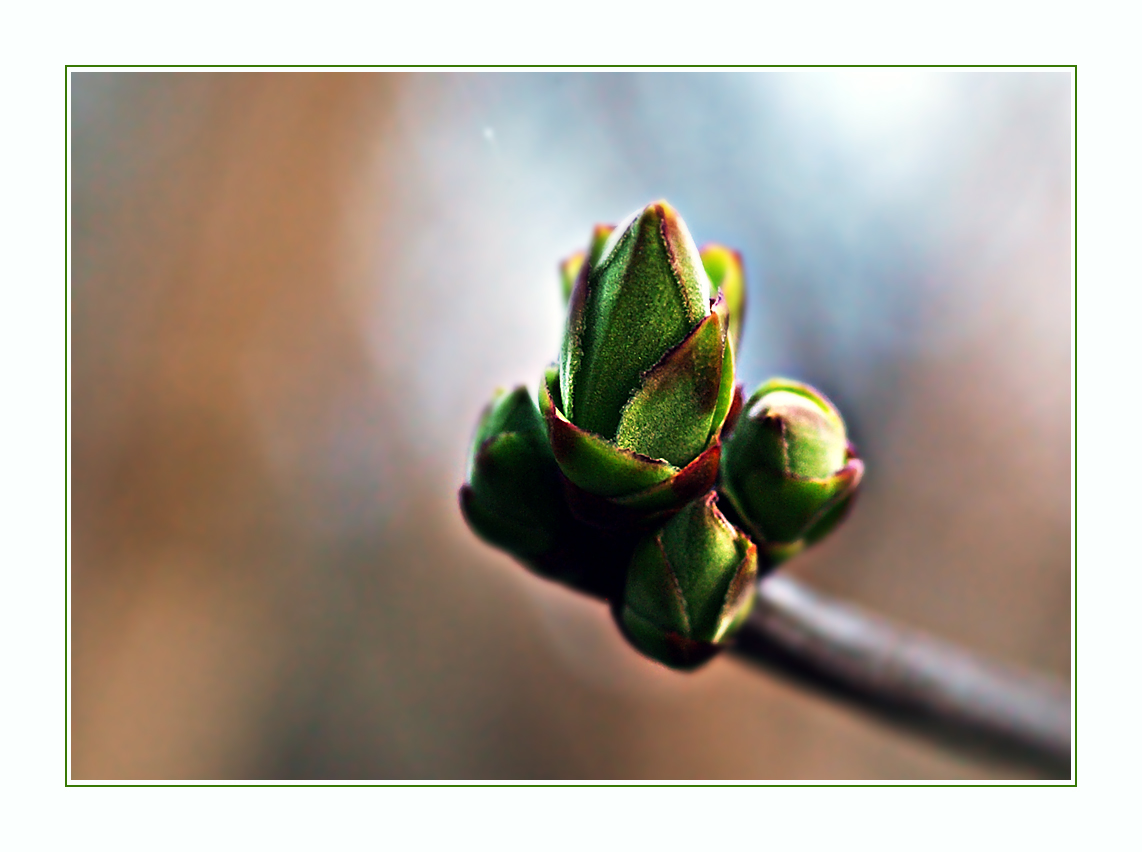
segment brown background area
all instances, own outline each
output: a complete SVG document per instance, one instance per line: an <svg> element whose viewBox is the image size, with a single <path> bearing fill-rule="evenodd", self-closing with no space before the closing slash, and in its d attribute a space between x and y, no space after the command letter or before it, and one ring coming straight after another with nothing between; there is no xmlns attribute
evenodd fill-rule
<svg viewBox="0 0 1142 852"><path fill-rule="evenodd" d="M531 382L557 350L560 323L555 261L584 241L590 226L664 194L685 214L699 242L735 236L699 230L721 208L695 194L688 214L686 185L625 176L626 134L656 123L672 79L534 82L512 75L75 74L72 97L72 772L77 779L397 778L797 779L1026 777L1027 769L946 753L724 658L689 677L657 668L624 646L601 607L533 577L471 536L454 499L474 418L496 385ZM886 347L878 327L815 314L811 246L725 202L735 227L767 234L769 253L749 253L752 301L742 372L750 384L780 370L822 385L850 416L871 471L850 523L791 568L814 583L1000 659L1070 677L1070 219L1069 82L997 74L944 106L954 117L982 102L953 157L939 148L916 196L944 212L907 270L909 346ZM645 145L680 182L717 183L689 161L703 128ZM552 109L579 110L574 140L561 147L542 131ZM829 178L787 191L830 222ZM823 324L850 334L852 350L815 340Z"/></svg>

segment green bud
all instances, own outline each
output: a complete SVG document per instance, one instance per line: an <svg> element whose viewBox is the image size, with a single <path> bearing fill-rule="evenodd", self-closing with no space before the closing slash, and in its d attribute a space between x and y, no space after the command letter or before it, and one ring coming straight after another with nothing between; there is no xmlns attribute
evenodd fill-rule
<svg viewBox="0 0 1142 852"><path fill-rule="evenodd" d="M560 263L560 276L564 303L569 302L576 280L586 260L586 252L579 251L574 253Z"/></svg>
<svg viewBox="0 0 1142 852"><path fill-rule="evenodd" d="M616 229L614 225L598 224L593 228L589 249L589 261L592 267L598 266L602 257L604 251L608 246L608 241Z"/></svg>
<svg viewBox="0 0 1142 852"><path fill-rule="evenodd" d="M724 447L721 467L722 490L740 519L747 526L771 564L777 564L827 534L840 521L850 505L865 469L847 439L844 422L836 408L825 396L808 385L785 379L771 379L760 386L744 405L744 409Z"/></svg>
<svg viewBox="0 0 1142 852"><path fill-rule="evenodd" d="M499 391L481 415L469 454L466 481L460 492L461 507L470 525L485 540L522 558L536 557L552 549L563 522L562 493L557 467L548 445L542 420L526 388L521 386L510 392Z"/></svg>
<svg viewBox="0 0 1142 852"><path fill-rule="evenodd" d="M644 537L635 548L627 574L625 591L618 621L625 635L638 650L671 668L695 669L722 649L745 621L754 599L753 585L757 575L757 549L747 536L733 526L718 509L714 491L691 503L655 532Z"/></svg>
<svg viewBox="0 0 1142 852"><path fill-rule="evenodd" d="M736 351L740 341L742 325L744 320L746 293L743 263L740 253L735 250L716 244L708 244L699 251L703 266L711 281L712 292L720 292L725 300L729 319L729 337Z"/></svg>
<svg viewBox="0 0 1142 852"><path fill-rule="evenodd" d="M560 265L560 272L564 302L568 303L579 275L584 267L597 262L608 237L614 229L614 226L600 224L596 226L592 234L591 244L588 251L577 251L563 261ZM585 263L589 260L590 264Z"/></svg>
<svg viewBox="0 0 1142 852"><path fill-rule="evenodd" d="M470 527L485 541L508 552L537 573L597 597L615 600L634 539L632 534L608 533L581 523L571 515L564 495L565 485L549 445L543 422L526 388L519 387L510 392L499 391L481 415L470 451L465 482L459 493L461 510Z"/></svg>
<svg viewBox="0 0 1142 852"><path fill-rule="evenodd" d="M728 344L728 316L724 297L711 303L709 275L683 221L667 203L659 201L638 212L613 230L597 227L570 299L568 324L557 371L547 373L540 399L556 459L567 478L583 491L640 514L674 510L712 487L720 451L720 432L733 398L733 350Z"/></svg>
<svg viewBox="0 0 1142 852"><path fill-rule="evenodd" d="M626 405L642 383L642 377L697 327L710 313L710 285L696 248L683 222L664 201L633 215L610 234L573 299L561 362L560 389L569 420L581 428L611 439L616 437Z"/></svg>

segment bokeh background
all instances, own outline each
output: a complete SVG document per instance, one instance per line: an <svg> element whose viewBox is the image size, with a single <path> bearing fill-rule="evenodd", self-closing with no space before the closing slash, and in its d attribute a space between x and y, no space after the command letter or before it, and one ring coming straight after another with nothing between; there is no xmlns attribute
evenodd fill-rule
<svg viewBox="0 0 1142 852"><path fill-rule="evenodd" d="M663 196L681 211L698 242L719 241L743 250L750 298L738 372L748 387L779 373L817 384L841 407L869 468L862 497L844 528L788 568L815 585L996 658L1069 679L1071 663L1071 75L1060 73L890 71L715 73L73 73L71 80L72 562L71 759L75 779L985 779L1034 777L1022 767L944 751L781 681L727 655L691 676L666 671L626 648L602 606L532 576L467 531L455 501L474 420L495 387L535 383L557 351L563 318L555 264L586 241L590 228Z"/></svg>

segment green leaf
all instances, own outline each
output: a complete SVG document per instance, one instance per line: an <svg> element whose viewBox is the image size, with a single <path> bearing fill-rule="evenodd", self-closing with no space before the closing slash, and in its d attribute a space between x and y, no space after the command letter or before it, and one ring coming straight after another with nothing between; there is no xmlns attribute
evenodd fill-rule
<svg viewBox="0 0 1142 852"><path fill-rule="evenodd" d="M720 435L733 404L735 393L735 350L729 339L724 349L721 382L719 387L717 405L711 419L711 435ZM720 308L716 301L712 310L716 314Z"/></svg>
<svg viewBox="0 0 1142 852"><path fill-rule="evenodd" d="M644 513L654 514L679 508L707 492L714 486L718 472L721 450L720 446L715 440L695 460L669 479L637 493L613 498L615 504Z"/></svg>
<svg viewBox="0 0 1142 852"><path fill-rule="evenodd" d="M624 635L634 647L648 657L673 669L683 671L693 670L704 664L722 649L713 643L694 640L672 631L666 631L625 605L617 619Z"/></svg>
<svg viewBox="0 0 1142 852"><path fill-rule="evenodd" d="M623 409L616 436L617 446L654 458L662 458L680 468L696 458L707 446L713 427L713 416L724 403L728 411L724 375L724 354L726 350L726 329L724 312L713 312L685 340L645 375L643 382ZM728 391L732 399L732 377Z"/></svg>
<svg viewBox="0 0 1142 852"><path fill-rule="evenodd" d="M624 601L627 607L640 614L662 631L672 631L685 636L691 636L691 627L685 598L677 577L657 535L647 535L636 548L628 572Z"/></svg>
<svg viewBox="0 0 1142 852"><path fill-rule="evenodd" d="M617 497L638 492L668 480L679 472L677 468L661 460L648 458L620 448L605 439L581 429L570 422L555 404L558 386L554 379L554 371L549 370L541 388L540 407L546 421L550 445L559 466L570 481L586 491L602 497Z"/></svg>
<svg viewBox="0 0 1142 852"><path fill-rule="evenodd" d="M727 588L722 608L719 613L717 626L711 641L721 643L734 636L744 624L754 604L756 597L754 590L759 568L756 544L745 539L747 544L740 564Z"/></svg>
<svg viewBox="0 0 1142 852"><path fill-rule="evenodd" d="M571 418L575 379L579 371L583 355L583 339L588 290L588 272L597 265L609 238L616 228L611 225L598 224L593 230L588 251L577 255L579 259L574 275L568 278L569 264L574 265L576 256L568 259L563 269L564 296L568 306L568 322L561 346L559 365L560 392L563 401L561 408L567 417Z"/></svg>
<svg viewBox="0 0 1142 852"><path fill-rule="evenodd" d="M735 348L740 344L742 326L744 321L746 298L746 292L743 263L739 252L721 245L710 244L703 247L700 251L702 263L711 281L712 293L721 292L724 296L728 310L730 342Z"/></svg>
<svg viewBox="0 0 1142 852"><path fill-rule="evenodd" d="M830 501L819 510L815 518L811 521L804 538L806 544L811 544L821 539L831 532L847 514L856 495L864 470L864 464L860 459L850 458L847 465L837 476L842 482L843 487L839 488Z"/></svg>

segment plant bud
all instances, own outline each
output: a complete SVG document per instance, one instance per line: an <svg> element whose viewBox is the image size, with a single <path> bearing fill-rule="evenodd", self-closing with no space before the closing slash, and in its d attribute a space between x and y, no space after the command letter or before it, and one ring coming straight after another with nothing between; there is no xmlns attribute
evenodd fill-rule
<svg viewBox="0 0 1142 852"><path fill-rule="evenodd" d="M563 298L565 304L569 302L577 278L586 260L586 253L579 250L561 262L559 267Z"/></svg>
<svg viewBox="0 0 1142 852"><path fill-rule="evenodd" d="M561 526L562 491L554 459L547 444L543 424L525 387L519 387L511 392L500 391L482 413L470 451L466 480L460 495L462 509L470 525L485 540L523 558L534 557L551 549Z"/></svg>
<svg viewBox="0 0 1142 852"><path fill-rule="evenodd" d="M710 488L716 476L721 429L733 397L733 350L728 344L728 316L724 297L711 303L709 277L685 224L669 204L660 201L637 212L615 229L597 228L573 288L559 366L545 377L540 400L556 460L568 480L588 498L599 498L620 513L649 516L674 511Z"/></svg>
<svg viewBox="0 0 1142 852"><path fill-rule="evenodd" d="M588 260L592 263L596 263L608 237L614 229L613 226L600 224L596 226L592 234L591 244L587 252L577 251L560 263L560 272L563 296L565 304L569 301L579 274L583 271Z"/></svg>
<svg viewBox="0 0 1142 852"><path fill-rule="evenodd" d="M865 469L847 439L844 422L835 407L825 396L808 385L785 379L771 379L760 386L749 398L723 450L721 488L735 512L753 536L772 566L824 536L841 520L852 501Z"/></svg>
<svg viewBox="0 0 1142 852"><path fill-rule="evenodd" d="M582 524L572 516L565 502L563 481L548 442L542 419L526 388L520 386L510 393L499 392L483 412L471 447L466 478L459 495L462 513L472 529L487 542L507 551L537 573L598 597L613 599L619 595L621 579L633 540L628 536L607 533Z"/></svg>
<svg viewBox="0 0 1142 852"><path fill-rule="evenodd" d="M712 292L721 292L726 303L729 320L729 336L736 353L741 337L741 331L744 320L746 294L744 272L741 255L737 251L720 245L710 244L701 249L700 254L703 266L711 281Z"/></svg>
<svg viewBox="0 0 1142 852"><path fill-rule="evenodd" d="M725 646L745 620L754 599L753 585L757 575L757 549L747 536L733 526L716 507L716 494L712 491L703 498L691 502L655 532L644 537L635 548L627 574L625 591L618 621L629 641L644 654L672 668L693 669L705 662Z"/></svg>

